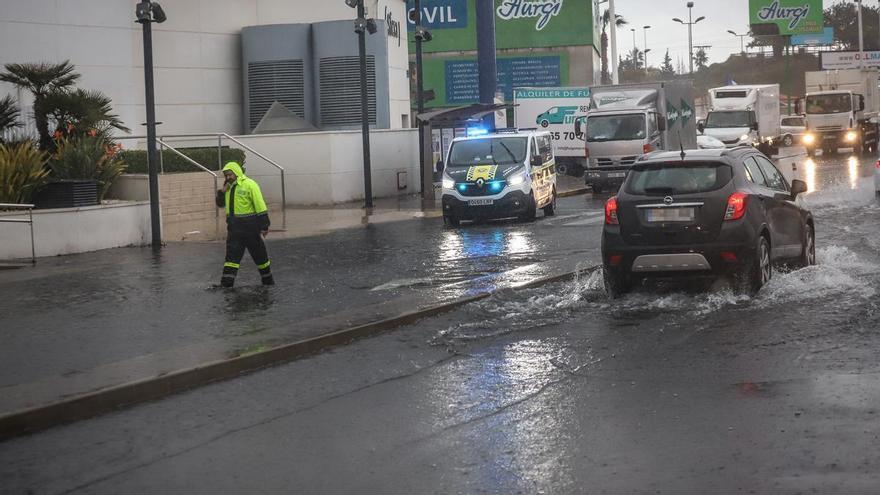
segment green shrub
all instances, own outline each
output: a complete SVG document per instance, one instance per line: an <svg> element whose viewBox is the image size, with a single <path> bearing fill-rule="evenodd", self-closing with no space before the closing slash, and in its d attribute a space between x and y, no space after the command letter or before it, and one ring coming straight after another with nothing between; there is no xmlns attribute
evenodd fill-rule
<svg viewBox="0 0 880 495"><path fill-rule="evenodd" d="M39 150L33 142L29 141L13 145L0 145L0 203L25 203L30 202L33 192L46 183L48 179L48 171L44 167L49 157Z"/></svg>
<svg viewBox="0 0 880 495"><path fill-rule="evenodd" d="M194 147L192 148L177 148L180 152L210 170L218 170L217 147ZM195 172L201 170L170 150L166 149L162 153L162 169L163 173L180 172ZM148 173L147 154L146 150L123 150L119 154L128 166L127 173L137 173L144 174ZM243 166L245 165L245 151L235 148L221 147L222 164L233 160Z"/></svg>
<svg viewBox="0 0 880 495"><path fill-rule="evenodd" d="M57 140L57 152L49 161L52 178L62 180L97 180L101 192L99 198L103 198L115 179L126 170L126 165L119 155L117 145L97 134L95 137L85 136L70 137Z"/></svg>

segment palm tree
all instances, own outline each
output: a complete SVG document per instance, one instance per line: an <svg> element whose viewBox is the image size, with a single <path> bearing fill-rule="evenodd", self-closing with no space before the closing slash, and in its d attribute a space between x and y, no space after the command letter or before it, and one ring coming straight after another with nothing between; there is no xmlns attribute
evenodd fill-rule
<svg viewBox="0 0 880 495"><path fill-rule="evenodd" d="M694 57L694 62L698 69L699 70L703 69L703 68L707 67L709 59L705 49L701 48L695 52Z"/></svg>
<svg viewBox="0 0 880 495"><path fill-rule="evenodd" d="M49 133L48 113L45 107L45 99L51 93L68 90L79 79L80 75L74 71L74 67L68 60L58 64L46 63L33 63L21 64L11 63L5 65L5 72L0 73L0 81L7 82L31 92L34 96L34 115L35 123L39 136L39 145L41 150L49 150L52 146L52 139Z"/></svg>
<svg viewBox="0 0 880 495"><path fill-rule="evenodd" d="M11 96L8 95L0 100L0 143L3 143L3 136L6 131L22 126L18 119L20 112L15 101Z"/></svg>
<svg viewBox="0 0 880 495"><path fill-rule="evenodd" d="M125 132L130 132L130 129L125 126L119 116L113 113L111 99L99 91L91 91L80 89L72 91L56 91L48 94L44 101L47 116L51 117L56 126L55 133L68 136L75 134L81 135L90 132L99 133L110 139L110 130L115 129Z"/></svg>
<svg viewBox="0 0 880 495"><path fill-rule="evenodd" d="M611 21L611 16L610 11L606 9L602 16L602 28L600 41L601 49L601 71L603 83L607 84L610 83L610 74L608 62L608 46L609 42L607 33L607 29ZM622 15L615 14L616 20L615 24L619 27L627 24L628 23Z"/></svg>

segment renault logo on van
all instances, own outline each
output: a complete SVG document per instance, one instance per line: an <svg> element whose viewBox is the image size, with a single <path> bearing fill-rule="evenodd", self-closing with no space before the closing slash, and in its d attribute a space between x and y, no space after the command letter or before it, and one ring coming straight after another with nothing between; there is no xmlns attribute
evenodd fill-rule
<svg viewBox="0 0 880 495"><path fill-rule="evenodd" d="M664 204L669 205L671 205L674 201L673 197L669 196L666 196L663 201L664 201Z"/></svg>
<svg viewBox="0 0 880 495"><path fill-rule="evenodd" d="M482 188L484 184L484 180L481 178L477 180L476 183L478 187Z"/></svg>

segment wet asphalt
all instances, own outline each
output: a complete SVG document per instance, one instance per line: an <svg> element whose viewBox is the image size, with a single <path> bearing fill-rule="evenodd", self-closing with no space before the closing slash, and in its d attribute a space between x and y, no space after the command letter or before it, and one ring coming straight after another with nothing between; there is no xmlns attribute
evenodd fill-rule
<svg viewBox="0 0 880 495"><path fill-rule="evenodd" d="M606 298L598 272L587 273L577 281L524 290L507 290L448 314L309 358L129 409L0 444L0 493L277 493L876 493L880 482L880 365L876 356L880 343L880 206L872 191L872 161L841 154L808 162L804 172L814 191L803 199L816 215L819 266L776 275L755 298L736 294L720 284L706 291L679 287L645 287L615 302ZM565 202L560 219L543 223L478 225L458 231L404 226L395 241L374 239L391 259L403 246L422 246L420 234L443 246L437 259L401 258L413 271L388 274L380 262L374 268L385 275L381 284L350 282L347 290L381 298L387 292L437 290L444 285L413 283L434 276L455 282L464 252L472 269L491 269L501 253L530 264L533 257L572 256L571 261L598 259L598 241L582 233L599 225L581 210L600 207L603 199L586 196ZM338 277L362 260L340 245ZM546 229L550 236L528 234Z"/></svg>

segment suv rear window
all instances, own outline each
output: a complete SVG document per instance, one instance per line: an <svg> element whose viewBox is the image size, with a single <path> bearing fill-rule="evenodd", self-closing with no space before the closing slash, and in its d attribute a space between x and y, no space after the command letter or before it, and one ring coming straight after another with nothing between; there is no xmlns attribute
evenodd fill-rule
<svg viewBox="0 0 880 495"><path fill-rule="evenodd" d="M629 174L626 182L625 191L630 194L643 195L689 194L713 191L722 188L732 180L732 170L730 166L724 163L698 162L674 163L652 163L635 166Z"/></svg>

